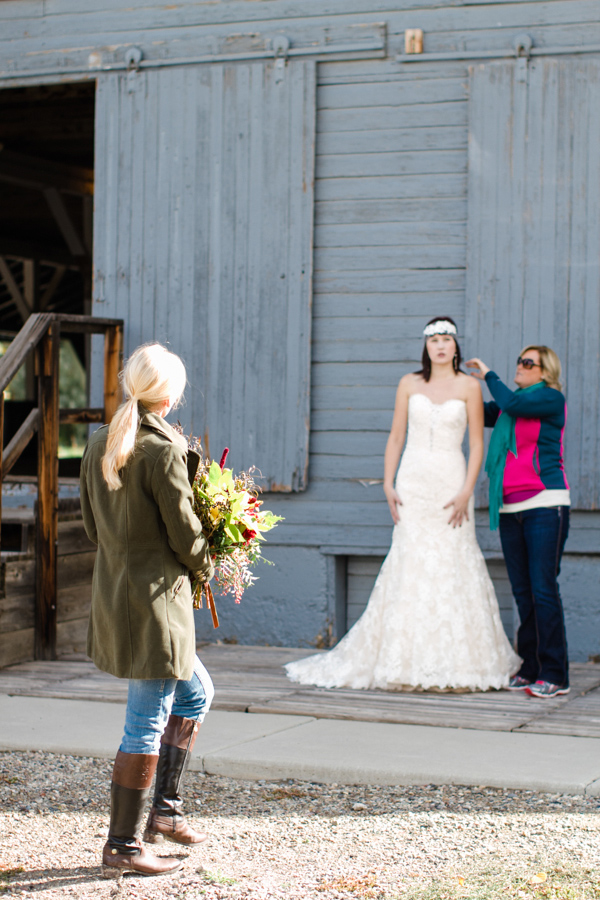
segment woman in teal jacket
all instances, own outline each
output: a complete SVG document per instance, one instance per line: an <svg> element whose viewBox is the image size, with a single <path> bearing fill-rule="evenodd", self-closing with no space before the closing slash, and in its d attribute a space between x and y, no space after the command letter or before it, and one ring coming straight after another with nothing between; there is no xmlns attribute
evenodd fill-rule
<svg viewBox="0 0 600 900"><path fill-rule="evenodd" d="M485 405L485 426L494 427L485 468L490 480L490 527L499 529L506 566L520 616L516 650L523 659L521 670L511 678L509 689L526 691L533 696L545 698L569 693L568 653L563 608L557 579L569 525L570 498L563 460L563 438L566 421L566 402L560 386L561 365L557 355L545 345L528 345L518 358L515 380L518 388L514 393L479 359L468 360L467 366L477 369L476 376L484 379L494 399Z"/></svg>

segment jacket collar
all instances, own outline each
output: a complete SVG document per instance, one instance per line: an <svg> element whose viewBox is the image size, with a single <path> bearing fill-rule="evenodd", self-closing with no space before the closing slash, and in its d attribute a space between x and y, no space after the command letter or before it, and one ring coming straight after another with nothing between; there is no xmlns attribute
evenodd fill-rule
<svg viewBox="0 0 600 900"><path fill-rule="evenodd" d="M140 411L141 417L141 424L151 429L167 439L183 450L187 455L187 465L190 484L192 485L200 462L200 458L199 454L188 448L185 438L174 430L171 425L161 417L155 413L147 412L142 408Z"/></svg>
<svg viewBox="0 0 600 900"><path fill-rule="evenodd" d="M148 427L178 446L187 452L187 443L181 434L180 436L165 419L155 413L145 411L144 408L140 409L141 421L141 425Z"/></svg>

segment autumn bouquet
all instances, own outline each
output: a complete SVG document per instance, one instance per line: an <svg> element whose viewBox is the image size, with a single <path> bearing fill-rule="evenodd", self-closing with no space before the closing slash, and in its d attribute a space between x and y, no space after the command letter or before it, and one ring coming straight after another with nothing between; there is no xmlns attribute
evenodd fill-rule
<svg viewBox="0 0 600 900"><path fill-rule="evenodd" d="M265 540L264 534L274 528L283 519L262 508L262 501L258 499L261 489L254 481L254 469L236 474L225 465L229 449L224 450L219 463L204 456L200 442L194 438L188 438L188 445L200 455L200 462L192 487L194 498L194 512L200 520L204 534L207 539L215 568L215 581L222 595L234 594L235 602L239 603L246 588L258 580L252 570L256 563L262 559L262 544ZM193 608L202 608L204 596L212 614L213 624L218 628L218 619L213 595L208 583L192 581Z"/></svg>

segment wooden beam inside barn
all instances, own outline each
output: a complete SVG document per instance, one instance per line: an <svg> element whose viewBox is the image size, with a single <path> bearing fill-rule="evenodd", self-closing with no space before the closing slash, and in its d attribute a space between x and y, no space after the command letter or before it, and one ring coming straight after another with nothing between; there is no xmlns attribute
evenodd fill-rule
<svg viewBox="0 0 600 900"><path fill-rule="evenodd" d="M68 165L18 153L4 149L0 149L0 182L41 190L52 188L70 193L82 195L93 195L94 189L94 174L93 169L72 165Z"/></svg>

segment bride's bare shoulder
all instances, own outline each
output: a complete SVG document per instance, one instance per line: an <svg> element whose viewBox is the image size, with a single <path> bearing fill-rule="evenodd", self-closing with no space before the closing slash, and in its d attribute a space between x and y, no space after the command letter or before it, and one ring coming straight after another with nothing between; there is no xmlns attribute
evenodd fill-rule
<svg viewBox="0 0 600 900"><path fill-rule="evenodd" d="M458 374L460 389L465 392L465 399L471 397L481 396L482 393L480 384L473 376L460 372Z"/></svg>
<svg viewBox="0 0 600 900"><path fill-rule="evenodd" d="M399 388L409 394L414 392L418 387L419 384L424 382L422 376L416 373L408 373L401 378L399 384Z"/></svg>

